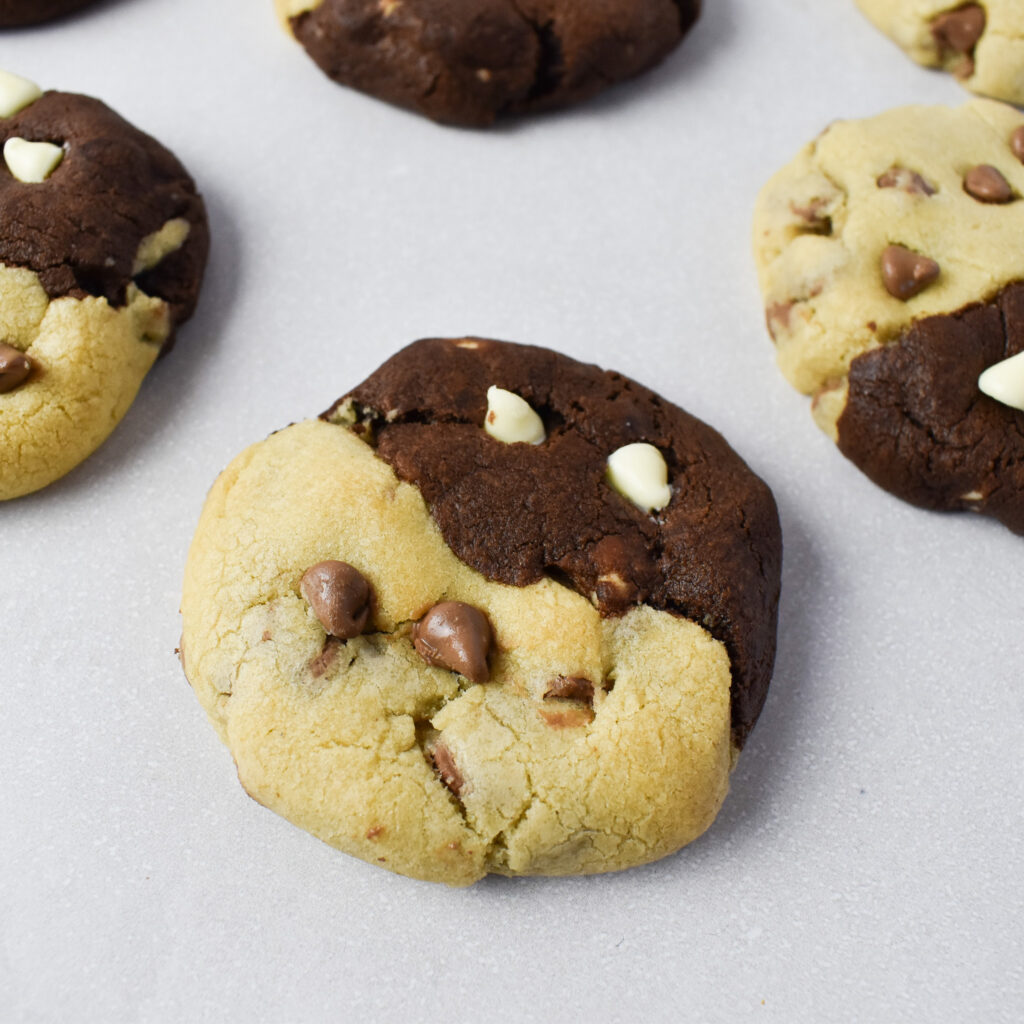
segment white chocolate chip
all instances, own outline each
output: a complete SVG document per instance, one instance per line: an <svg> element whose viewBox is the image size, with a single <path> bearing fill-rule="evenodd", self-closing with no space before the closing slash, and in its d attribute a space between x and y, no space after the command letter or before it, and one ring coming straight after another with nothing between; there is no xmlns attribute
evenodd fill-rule
<svg viewBox="0 0 1024 1024"><path fill-rule="evenodd" d="M981 391L993 399L1013 408L1024 410L1024 351L989 367L980 374L978 384Z"/></svg>
<svg viewBox="0 0 1024 1024"><path fill-rule="evenodd" d="M3 152L4 159L12 175L20 181L27 183L40 183L46 180L62 161L64 154L63 147L47 142L30 142L22 138L13 137L8 139L4 145Z"/></svg>
<svg viewBox="0 0 1024 1024"><path fill-rule="evenodd" d="M508 444L521 442L533 444L539 444L544 441L546 435L541 419L525 400L513 393L492 385L487 391L488 409L485 417L484 428L486 432L497 440Z"/></svg>
<svg viewBox="0 0 1024 1024"><path fill-rule="evenodd" d="M42 96L42 90L33 82L10 72L0 70L0 117L9 117L21 110Z"/></svg>
<svg viewBox="0 0 1024 1024"><path fill-rule="evenodd" d="M160 230L143 238L137 251L132 271L133 276L153 268L169 255L181 248L190 233L190 223L183 218L175 218L165 223Z"/></svg>
<svg viewBox="0 0 1024 1024"><path fill-rule="evenodd" d="M668 474L666 462L658 449L647 443L632 443L618 449L608 457L608 479L614 489L645 511L660 510L668 504L671 498L671 489L667 482Z"/></svg>

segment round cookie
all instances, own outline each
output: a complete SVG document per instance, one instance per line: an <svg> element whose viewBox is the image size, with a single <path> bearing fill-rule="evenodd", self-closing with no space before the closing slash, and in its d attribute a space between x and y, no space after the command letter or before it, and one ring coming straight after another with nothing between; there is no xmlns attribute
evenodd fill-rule
<svg viewBox="0 0 1024 1024"><path fill-rule="evenodd" d="M658 63L677 45L699 16L701 0L396 0L274 0L281 20L325 73L334 80L447 124L485 126L500 117L559 107L587 99L610 84L633 77Z"/></svg>
<svg viewBox="0 0 1024 1024"><path fill-rule="evenodd" d="M0 347L0 501L41 489L73 468L103 442L128 410L146 373L194 308L207 256L208 230L204 206L188 173L167 149L135 128L95 98L58 92L41 93L32 82L0 71Z"/></svg>
<svg viewBox="0 0 1024 1024"><path fill-rule="evenodd" d="M959 108L908 106L865 120L834 123L764 187L757 202L754 225L755 253L768 323L782 371L796 388L813 396L814 418L851 460L880 485L916 505L936 509L969 509L995 516L1017 533L1024 533L1024 391L1014 386L1024 337L1024 115L995 101L975 100Z"/></svg>
<svg viewBox="0 0 1024 1024"><path fill-rule="evenodd" d="M1024 105L1024 4L1019 0L985 0L982 4L958 0L856 0L867 17L916 61L925 66L942 68L954 74L968 89L980 94Z"/></svg>
<svg viewBox="0 0 1024 1024"><path fill-rule="evenodd" d="M708 828L725 796L730 769L763 704L773 664L781 553L779 525L772 494L713 430L637 383L547 350L481 339L424 340L405 348L321 417L288 427L245 451L223 472L210 492L189 554L184 582L182 660L187 677L235 760L240 781L252 797L341 850L409 876L463 886L492 871L506 875L597 873L646 863L678 849Z"/></svg>
<svg viewBox="0 0 1024 1024"><path fill-rule="evenodd" d="M38 23L59 17L86 6L95 0L0 0L0 27L13 27Z"/></svg>

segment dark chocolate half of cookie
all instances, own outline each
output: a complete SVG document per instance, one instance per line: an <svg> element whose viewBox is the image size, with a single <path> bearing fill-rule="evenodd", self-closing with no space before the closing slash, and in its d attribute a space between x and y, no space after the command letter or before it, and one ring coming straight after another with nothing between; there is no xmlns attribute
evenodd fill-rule
<svg viewBox="0 0 1024 1024"><path fill-rule="evenodd" d="M532 112L586 100L610 84L632 77L657 64L677 45L699 16L700 0L398 0L322 0L316 6L289 19L293 33L324 72L334 80L442 122L482 127L502 116Z"/></svg>
<svg viewBox="0 0 1024 1024"><path fill-rule="evenodd" d="M419 340L394 356L323 416L329 420L344 409L400 479L418 486L449 547L463 561L490 579L521 587L550 576L593 600L604 616L620 615L640 602L695 620L726 645L732 665L732 726L736 745L742 745L763 706L774 660L781 560L781 537L776 505L769 489L714 430L631 379L542 348L471 338ZM639 441L656 446L666 461L672 500L658 512L646 513L608 485L608 456L619 448ZM541 416L546 436L540 444L502 444L482 429L491 385L518 394Z"/></svg>
<svg viewBox="0 0 1024 1024"><path fill-rule="evenodd" d="M134 281L144 293L167 301L174 326L181 323L194 311L210 241L204 205L189 174L173 154L150 136L138 130L97 99L75 94L48 92L9 118L0 118L0 147L10 139L52 143L65 149L62 161L44 182L21 182L0 162L0 263L34 270L50 298L98 296L115 306L124 304L127 286ZM184 241L149 270L136 265L141 243L176 219L188 224Z"/></svg>
<svg viewBox="0 0 1024 1024"><path fill-rule="evenodd" d="M12 27L33 24L59 17L86 6L96 0L0 0L0 27Z"/></svg>
<svg viewBox="0 0 1024 1024"><path fill-rule="evenodd" d="M1024 350L1024 283L1013 283L1002 290L991 302L971 305L952 314L930 316L914 322L894 343L860 355L850 364L848 401L838 421L838 443L842 452L879 485L917 506L933 509L971 509L994 517L1019 534L1024 534L1024 413L981 393L978 376L989 367Z"/></svg>

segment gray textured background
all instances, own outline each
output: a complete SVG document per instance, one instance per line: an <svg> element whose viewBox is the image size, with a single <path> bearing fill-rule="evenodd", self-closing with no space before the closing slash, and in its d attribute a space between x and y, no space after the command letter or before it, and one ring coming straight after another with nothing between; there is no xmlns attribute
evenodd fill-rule
<svg viewBox="0 0 1024 1024"><path fill-rule="evenodd" d="M1024 541L985 521L917 512L877 490L837 455L773 365L749 253L750 209L761 182L829 121L911 101L961 102L955 83L910 64L844 0L708 0L700 27L656 73L577 110L481 134L442 128L331 85L275 25L269 0L115 0L55 26L0 36L0 64L50 86L96 94L178 152L209 201L215 247L200 311L107 446L55 487L0 508L0 1021L274 1021L363 1020L1012 1021L1024 995L1021 963ZM489 880L466 892L404 880L334 852L248 800L175 661L182 563L207 487L236 451L286 423L317 413L405 342L427 334L479 333L546 345L626 371L716 425L776 491L787 543L779 657L769 703L734 776L731 795L710 833L679 855L645 869L590 880Z"/></svg>

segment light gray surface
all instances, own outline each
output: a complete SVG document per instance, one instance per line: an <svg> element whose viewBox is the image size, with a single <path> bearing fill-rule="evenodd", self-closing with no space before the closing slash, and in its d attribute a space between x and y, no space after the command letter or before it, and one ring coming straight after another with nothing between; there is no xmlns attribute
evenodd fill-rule
<svg viewBox="0 0 1024 1024"><path fill-rule="evenodd" d="M215 239L202 307L105 448L45 493L0 506L0 701L0 1021L284 1021L359 1020L1014 1021L1024 995L1021 963L1024 541L988 521L918 512L877 490L839 457L774 367L749 254L750 212L759 184L829 121L911 101L961 102L956 84L912 65L844 0L710 0L698 30L657 72L578 110L482 134L444 129L331 85L275 25L268 0L117 0L54 27L0 36L0 64L50 86L96 94L178 152L206 193ZM466 892L411 882L336 853L248 800L174 658L182 561L208 486L234 453L286 423L317 413L409 339L465 331L549 345L634 375L717 426L776 491L787 544L779 655L770 701L734 775L731 795L711 832L679 855L645 869L595 879L487 881Z"/></svg>

